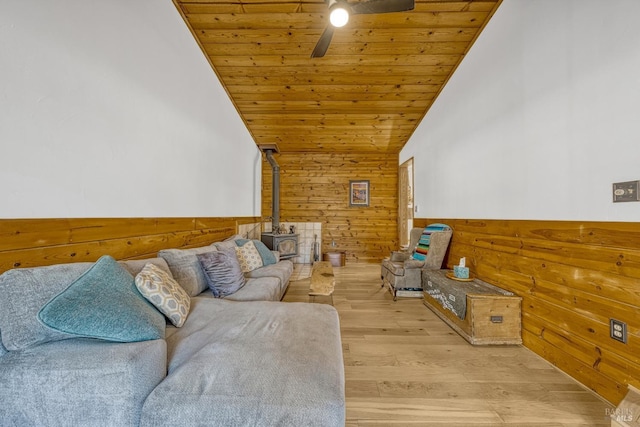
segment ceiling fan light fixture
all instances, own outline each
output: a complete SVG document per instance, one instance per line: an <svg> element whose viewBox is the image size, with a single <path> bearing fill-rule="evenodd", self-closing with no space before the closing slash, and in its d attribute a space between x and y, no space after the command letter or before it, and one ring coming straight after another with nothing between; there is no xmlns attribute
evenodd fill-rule
<svg viewBox="0 0 640 427"><path fill-rule="evenodd" d="M349 19L349 12L343 4L337 3L331 10L329 18L330 22L334 27L339 28L344 26L348 23Z"/></svg>
<svg viewBox="0 0 640 427"><path fill-rule="evenodd" d="M350 14L370 14L399 12L413 10L415 6L415 0L364 0L350 3L346 0L325 0L328 6L329 14L329 21L315 47L311 54L311 58L318 58L324 56L331 42L335 29L345 26L348 23Z"/></svg>

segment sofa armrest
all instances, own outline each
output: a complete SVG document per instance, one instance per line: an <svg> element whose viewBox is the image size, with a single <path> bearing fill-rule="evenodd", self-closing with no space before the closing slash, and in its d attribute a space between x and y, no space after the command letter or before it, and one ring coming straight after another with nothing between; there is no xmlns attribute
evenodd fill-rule
<svg viewBox="0 0 640 427"><path fill-rule="evenodd" d="M394 251L391 253L390 260L393 262L403 262L409 259L411 254L408 252L398 251Z"/></svg>
<svg viewBox="0 0 640 427"><path fill-rule="evenodd" d="M158 340L130 343L115 343L92 339L76 338L43 344L7 353L0 357L0 425L68 425L99 426L103 425L134 426L138 425L144 401L151 392L166 376L167 358L166 341Z"/></svg>
<svg viewBox="0 0 640 427"><path fill-rule="evenodd" d="M424 261L409 259L404 262L404 268L407 269L420 269L425 266L425 262Z"/></svg>

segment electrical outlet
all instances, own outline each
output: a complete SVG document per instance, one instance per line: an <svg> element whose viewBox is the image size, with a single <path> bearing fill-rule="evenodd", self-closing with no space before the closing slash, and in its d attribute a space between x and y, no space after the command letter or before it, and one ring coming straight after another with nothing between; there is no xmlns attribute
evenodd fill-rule
<svg viewBox="0 0 640 427"><path fill-rule="evenodd" d="M626 344L627 342L627 326L624 322L614 319L610 319L610 337L615 340L619 341Z"/></svg>
<svg viewBox="0 0 640 427"><path fill-rule="evenodd" d="M627 182L613 183L613 203L621 202L625 202L640 201L640 181L629 181Z"/></svg>

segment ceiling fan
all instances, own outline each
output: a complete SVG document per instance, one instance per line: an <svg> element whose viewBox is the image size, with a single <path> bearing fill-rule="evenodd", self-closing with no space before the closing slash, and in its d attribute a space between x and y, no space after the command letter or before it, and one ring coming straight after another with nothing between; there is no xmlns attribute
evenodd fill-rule
<svg viewBox="0 0 640 427"><path fill-rule="evenodd" d="M324 56L329 46L335 29L344 26L348 21L350 15L361 14L372 14L398 12L413 10L415 5L415 0L371 0L348 4L346 0L326 0L330 11L330 22L327 26L322 34L311 55L311 58L320 57Z"/></svg>

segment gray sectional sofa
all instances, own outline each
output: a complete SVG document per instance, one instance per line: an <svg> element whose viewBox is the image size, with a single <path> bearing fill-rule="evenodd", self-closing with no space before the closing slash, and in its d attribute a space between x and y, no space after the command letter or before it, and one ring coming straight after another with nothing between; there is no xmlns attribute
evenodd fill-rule
<svg viewBox="0 0 640 427"><path fill-rule="evenodd" d="M63 295L98 263L77 263L9 270L0 276L0 426L7 426L333 426L343 426L345 421L344 375L338 315L334 308L323 304L291 303L279 302L286 290L293 268L291 261L282 260L246 273L246 283L236 292L223 298L214 298L196 255L228 248L236 239L200 248L161 251L155 259L119 262L126 277L132 279L150 262L174 278L190 297L189 315L179 328L164 319L158 338L124 343L55 329L43 320L44 309ZM126 322L108 326L129 333L133 326Z"/></svg>

